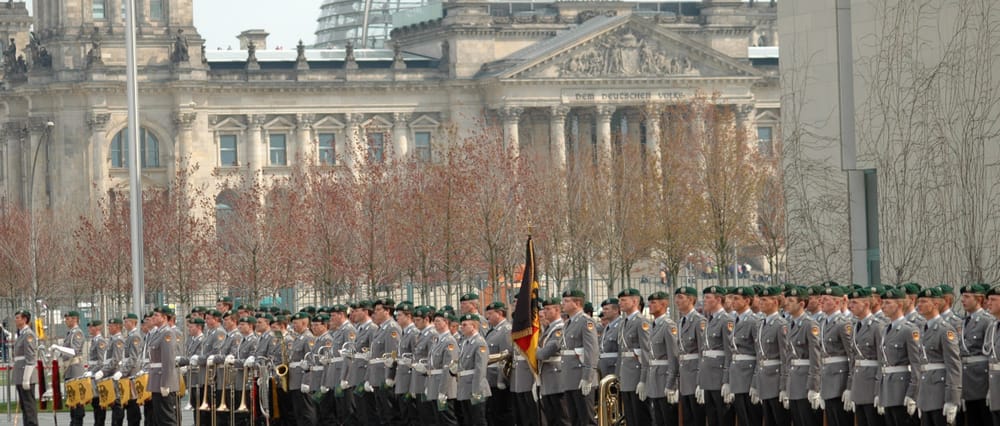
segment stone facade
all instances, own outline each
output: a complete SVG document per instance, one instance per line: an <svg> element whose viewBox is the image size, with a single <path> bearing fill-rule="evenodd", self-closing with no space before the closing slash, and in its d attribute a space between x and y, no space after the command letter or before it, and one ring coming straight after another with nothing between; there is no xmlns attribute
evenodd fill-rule
<svg viewBox="0 0 1000 426"><path fill-rule="evenodd" d="M434 139L445 124L454 123L462 132L476 129L484 115L504 130L506 142L516 146L549 145L555 162L565 162L569 138L592 139L608 150L614 123L630 122L628 140L645 139L650 149L658 149L656 132L641 133L645 105L680 101L698 92L718 92L723 102L742 106L744 120L774 128L780 115L776 62L749 60L747 50L772 28L777 10L771 5L706 1L701 15L635 12L635 4L624 2L552 3L533 15L491 16L486 2L448 2L445 18L395 29L392 34L396 49L266 50L202 52L202 41L192 23L191 0L162 0L163 10L157 20L149 16L149 0L140 3L138 46L140 121L145 137L143 183L164 186L186 160L201 165L194 182L204 183L248 169L267 175L284 175L302 158L322 162L334 151L334 166L350 165L361 157L349 147L373 140L367 135L388 131L394 155L427 154L426 139ZM86 214L109 189L127 187L122 131L126 125L124 40L120 18L96 19L85 13L93 0L53 11L57 0L35 0L38 40L52 55L51 66L30 63L27 71L7 76L0 97L0 198L21 203L30 188L60 214ZM108 0L113 11L119 0Z"/></svg>

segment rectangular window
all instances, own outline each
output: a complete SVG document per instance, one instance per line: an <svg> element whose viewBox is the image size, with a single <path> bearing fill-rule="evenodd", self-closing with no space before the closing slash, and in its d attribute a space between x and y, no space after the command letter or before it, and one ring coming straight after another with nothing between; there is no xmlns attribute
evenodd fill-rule
<svg viewBox="0 0 1000 426"><path fill-rule="evenodd" d="M758 135L758 149L761 155L764 155L768 156L772 155L772 127L758 127L757 131Z"/></svg>
<svg viewBox="0 0 1000 426"><path fill-rule="evenodd" d="M219 153L220 159L220 166L225 167L233 167L238 166L237 135L220 135L219 139L220 149Z"/></svg>
<svg viewBox="0 0 1000 426"><path fill-rule="evenodd" d="M382 162L384 159L385 135L384 133L375 131L376 132L368 133L369 151L370 160L377 162Z"/></svg>
<svg viewBox="0 0 1000 426"><path fill-rule="evenodd" d="M321 133L318 135L319 141L319 165L335 165L335 145L336 141L335 134L331 133Z"/></svg>
<svg viewBox="0 0 1000 426"><path fill-rule="evenodd" d="M431 133L426 131L419 131L414 134L415 157L421 161L428 162L431 160Z"/></svg>
<svg viewBox="0 0 1000 426"><path fill-rule="evenodd" d="M269 157L270 161L269 165L274 166L287 166L286 134L271 134L269 137L269 151L270 155Z"/></svg>
<svg viewBox="0 0 1000 426"><path fill-rule="evenodd" d="M92 7L92 19L104 19L106 15L105 14L105 0L93 0Z"/></svg>
<svg viewBox="0 0 1000 426"><path fill-rule="evenodd" d="M149 4L150 10L150 16L149 16L151 20L163 20L163 5L162 0L150 0Z"/></svg>

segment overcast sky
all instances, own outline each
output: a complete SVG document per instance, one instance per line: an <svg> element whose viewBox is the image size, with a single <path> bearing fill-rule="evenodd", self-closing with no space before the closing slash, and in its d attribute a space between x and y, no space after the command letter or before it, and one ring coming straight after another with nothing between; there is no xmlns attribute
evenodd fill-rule
<svg viewBox="0 0 1000 426"><path fill-rule="evenodd" d="M315 42L316 21L323 0L194 0L194 23L199 32L206 40L206 47L210 49L233 47L238 48L237 34L248 29L263 29L269 32L268 43L270 49L279 46L292 49L300 39L309 46ZM31 0L27 0L29 10L33 10Z"/></svg>

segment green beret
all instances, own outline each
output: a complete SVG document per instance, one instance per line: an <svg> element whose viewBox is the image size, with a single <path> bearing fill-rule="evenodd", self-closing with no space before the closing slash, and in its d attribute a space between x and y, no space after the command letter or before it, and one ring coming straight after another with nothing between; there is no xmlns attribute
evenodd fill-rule
<svg viewBox="0 0 1000 426"><path fill-rule="evenodd" d="M919 298L941 298L942 294L940 289L936 287L929 287L923 290L916 296Z"/></svg>
<svg viewBox="0 0 1000 426"><path fill-rule="evenodd" d="M380 299L376 299L373 303L373 307L376 306L380 305L387 309L392 309L395 305L395 301L391 298L378 298Z"/></svg>
<svg viewBox="0 0 1000 426"><path fill-rule="evenodd" d="M648 298L649 301L658 300L669 300L669 296L668 293L662 291L658 291L651 294Z"/></svg>
<svg viewBox="0 0 1000 426"><path fill-rule="evenodd" d="M190 324L200 325L204 325L205 323L204 319L196 317L188 320L187 322Z"/></svg>
<svg viewBox="0 0 1000 426"><path fill-rule="evenodd" d="M730 290L728 294L731 294L746 297L754 297L756 294L755 290L751 287L737 287Z"/></svg>
<svg viewBox="0 0 1000 426"><path fill-rule="evenodd" d="M468 313L470 314L468 314L462 315L459 320L460 321L462 322L467 321L471 321L480 322L481 320L479 316L480 315Z"/></svg>
<svg viewBox="0 0 1000 426"><path fill-rule="evenodd" d="M831 287L826 287L822 289L821 295L826 295L838 297L841 297L845 295L844 288L837 286L829 286Z"/></svg>
<svg viewBox="0 0 1000 426"><path fill-rule="evenodd" d="M31 316L31 312L27 310L21 309L22 310L18 310L13 314L16 316L21 315L19 316L24 316L28 318L32 317ZM65 315L68 316L70 315Z"/></svg>
<svg viewBox="0 0 1000 426"><path fill-rule="evenodd" d="M583 310L584 312L592 314L594 312L594 308L593 304L589 301L588 301L583 304Z"/></svg>
<svg viewBox="0 0 1000 426"><path fill-rule="evenodd" d="M268 313L264 313L260 318L262 318L266 320L269 324L274 321L275 317Z"/></svg>
<svg viewBox="0 0 1000 426"><path fill-rule="evenodd" d="M234 317L238 320L239 319L239 315L237 311L233 310L231 310L223 314L223 317L226 318Z"/></svg>
<svg viewBox="0 0 1000 426"><path fill-rule="evenodd" d="M166 315L173 315L173 311L172 310L169 306L164 305L162 306L158 306L153 309L154 314L155 313L160 313Z"/></svg>
<svg viewBox="0 0 1000 426"><path fill-rule="evenodd" d="M906 295L918 295L921 291L921 287L919 284L911 282L912 283L907 283L902 285Z"/></svg>
<svg viewBox="0 0 1000 426"><path fill-rule="evenodd" d="M824 287L820 285L814 285L816 286L811 286L807 288L807 292L809 296L818 296L824 294Z"/></svg>
<svg viewBox="0 0 1000 426"><path fill-rule="evenodd" d="M372 301L368 300L361 300L357 302L356 307L351 309L369 309L367 310L373 309L373 305Z"/></svg>
<svg viewBox="0 0 1000 426"><path fill-rule="evenodd" d="M287 322L288 320L288 315L283 314L279 314L274 316L274 322Z"/></svg>
<svg viewBox="0 0 1000 426"><path fill-rule="evenodd" d="M584 298L585 300L586 296L585 294L582 290L578 289L569 289L571 290L567 290L562 293L562 297L567 297Z"/></svg>
<svg viewBox="0 0 1000 426"><path fill-rule="evenodd" d="M346 314L348 311L348 306L347 306L343 304L336 304L331 307L330 313L342 313Z"/></svg>
<svg viewBox="0 0 1000 426"><path fill-rule="evenodd" d="M245 304L242 304L237 307L237 310L252 310L254 309L250 306Z"/></svg>
<svg viewBox="0 0 1000 426"><path fill-rule="evenodd" d="M347 304L350 308L351 309L357 309L358 307L358 303L355 301L351 301Z"/></svg>
<svg viewBox="0 0 1000 426"><path fill-rule="evenodd" d="M772 286L770 287L765 287L759 294L759 296L766 297L780 296L783 292L783 286Z"/></svg>
<svg viewBox="0 0 1000 426"><path fill-rule="evenodd" d="M217 318L221 318L223 315L219 310L215 309L208 309L206 312L207 315Z"/></svg>
<svg viewBox="0 0 1000 426"><path fill-rule="evenodd" d="M617 297L620 299L623 297L630 296L642 297L641 294L638 289L632 288L626 288L618 293Z"/></svg>
<svg viewBox="0 0 1000 426"><path fill-rule="evenodd" d="M984 284L969 284L964 286L960 289L960 293L965 294L965 293L978 294L985 294L989 291L989 286Z"/></svg>
<svg viewBox="0 0 1000 426"><path fill-rule="evenodd" d="M938 285L939 290L941 291L942 295L950 294L954 294L954 289L951 285L943 283Z"/></svg>
<svg viewBox="0 0 1000 426"><path fill-rule="evenodd" d="M785 291L784 294L787 297L792 297L801 298L809 296L809 292L806 288L797 286Z"/></svg>
<svg viewBox="0 0 1000 426"><path fill-rule="evenodd" d="M297 320L304 319L310 320L310 315L306 312L298 312L291 316L292 321L293 320Z"/></svg>
<svg viewBox="0 0 1000 426"><path fill-rule="evenodd" d="M219 303L227 303L231 304L234 302L233 301L232 297L226 296L221 296L223 297L219 297L216 302Z"/></svg>
<svg viewBox="0 0 1000 426"><path fill-rule="evenodd" d="M792 283L788 282L782 284L783 290L783 291L787 291L792 289L798 287L798 286Z"/></svg>
<svg viewBox="0 0 1000 426"><path fill-rule="evenodd" d="M134 313L128 313L124 315L123 319L128 319L137 320L139 319L137 315Z"/></svg>
<svg viewBox="0 0 1000 426"><path fill-rule="evenodd" d="M111 325L113 324L118 325L122 325L123 323L123 321L121 319L117 318L112 318L108 320L108 324Z"/></svg>
<svg viewBox="0 0 1000 426"><path fill-rule="evenodd" d="M405 312L411 312L414 308L413 303L409 301L403 301L396 305L395 309L398 311Z"/></svg>
<svg viewBox="0 0 1000 426"><path fill-rule="evenodd" d="M464 302L465 301L477 300L479 299L479 295L471 292L465 294L460 297L460 301Z"/></svg>
<svg viewBox="0 0 1000 426"><path fill-rule="evenodd" d="M252 317L248 316L243 316L245 317L241 317L238 321L238 323L243 323L252 325L256 323L256 319Z"/></svg>
<svg viewBox="0 0 1000 426"><path fill-rule="evenodd" d="M206 308L202 306L196 306L191 309L192 314L193 313L204 313L206 310Z"/></svg>
<svg viewBox="0 0 1000 426"><path fill-rule="evenodd" d="M995 295L1000 295L1000 285L998 285L990 288L989 289L986 293L988 296Z"/></svg>
<svg viewBox="0 0 1000 426"><path fill-rule="evenodd" d="M894 289L889 289L884 292L880 297L883 299L906 299L907 295L903 288L898 288Z"/></svg>
<svg viewBox="0 0 1000 426"><path fill-rule="evenodd" d="M322 306L317 309L317 314L320 313L329 313L330 311L330 307L326 306Z"/></svg>
<svg viewBox="0 0 1000 426"><path fill-rule="evenodd" d="M324 313L321 313L316 315L311 318L311 322L318 323L325 323L329 321L330 319L329 315L328 315Z"/></svg>
<svg viewBox="0 0 1000 426"><path fill-rule="evenodd" d="M618 305L619 301L617 298L608 298L601 302L600 306L603 307L607 305Z"/></svg>
<svg viewBox="0 0 1000 426"><path fill-rule="evenodd" d="M555 297L547 299L546 298L543 302L543 306L548 306L555 305L557 306L561 304L561 298Z"/></svg>
<svg viewBox="0 0 1000 426"><path fill-rule="evenodd" d="M435 319L439 317L446 319L450 319L449 318L448 314L444 311L436 311L431 314L432 319Z"/></svg>
<svg viewBox="0 0 1000 426"><path fill-rule="evenodd" d="M450 305L443 305L440 311L445 312L454 312L454 307Z"/></svg>
<svg viewBox="0 0 1000 426"><path fill-rule="evenodd" d="M425 306L417 306L413 311L413 315L417 317L425 318L430 314L430 310Z"/></svg>
<svg viewBox="0 0 1000 426"><path fill-rule="evenodd" d="M311 315L316 315L314 314L318 311L317 310L315 306L306 306L306 307L301 310L301 311L309 313Z"/></svg>
<svg viewBox="0 0 1000 426"><path fill-rule="evenodd" d="M78 318L80 317L80 313L77 311L69 311L63 316L66 317L74 317Z"/></svg>
<svg viewBox="0 0 1000 426"><path fill-rule="evenodd" d="M764 285L757 284L751 286L757 296L761 295L766 288Z"/></svg>
<svg viewBox="0 0 1000 426"><path fill-rule="evenodd" d="M269 313L274 314L278 314L282 311L281 310L278 306L271 306L268 310Z"/></svg>
<svg viewBox="0 0 1000 426"><path fill-rule="evenodd" d="M687 286L682 287L678 287L674 292L675 295L685 295L695 297L699 296L697 290L693 287Z"/></svg>
<svg viewBox="0 0 1000 426"><path fill-rule="evenodd" d="M704 295L712 294L717 295L723 295L727 294L726 289L720 286L709 286L704 289L702 293Z"/></svg>
<svg viewBox="0 0 1000 426"><path fill-rule="evenodd" d="M103 322L100 320L95 319L88 322L87 325L89 327L98 327L103 325Z"/></svg>
<svg viewBox="0 0 1000 426"><path fill-rule="evenodd" d="M853 299L864 298L870 297L872 293L868 288L863 287L852 291L848 294L849 299Z"/></svg>
<svg viewBox="0 0 1000 426"><path fill-rule="evenodd" d="M506 312L506 306L501 302L493 302L486 306L485 310L488 311L493 310L502 311Z"/></svg>
<svg viewBox="0 0 1000 426"><path fill-rule="evenodd" d="M826 288L834 287L838 287L841 285L837 282L832 280L824 282L819 286Z"/></svg>

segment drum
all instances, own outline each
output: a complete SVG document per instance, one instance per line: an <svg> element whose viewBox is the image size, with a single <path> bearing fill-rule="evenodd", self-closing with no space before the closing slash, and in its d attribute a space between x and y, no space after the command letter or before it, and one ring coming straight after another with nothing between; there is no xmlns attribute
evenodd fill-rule
<svg viewBox="0 0 1000 426"><path fill-rule="evenodd" d="M148 373L142 373L136 377L134 381L136 393L136 398L137 404L142 405L146 402L151 400L152 395L151 391L147 388L149 379Z"/></svg>
<svg viewBox="0 0 1000 426"><path fill-rule="evenodd" d="M90 403L94 396L93 381L89 378L83 377L81 378L73 379L66 382L67 392L68 394L71 390L75 393L74 404L70 405L71 407L82 406Z"/></svg>
<svg viewBox="0 0 1000 426"><path fill-rule="evenodd" d="M130 400L134 399L132 379L124 377L118 381L118 385L121 396L120 400L124 403Z"/></svg>
<svg viewBox="0 0 1000 426"><path fill-rule="evenodd" d="M109 377L101 380L97 382L97 390L99 403L100 407L106 409L115 403L117 397L113 379Z"/></svg>

